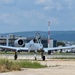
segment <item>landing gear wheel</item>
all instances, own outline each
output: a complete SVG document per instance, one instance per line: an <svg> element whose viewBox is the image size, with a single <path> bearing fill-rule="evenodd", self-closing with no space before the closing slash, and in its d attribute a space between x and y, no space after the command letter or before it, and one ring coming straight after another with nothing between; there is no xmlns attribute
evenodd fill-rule
<svg viewBox="0 0 75 75"><path fill-rule="evenodd" d="M35 59L36 60L37 60L36 56Z"/></svg>
<svg viewBox="0 0 75 75"><path fill-rule="evenodd" d="M45 61L45 56L42 56L42 60Z"/></svg>

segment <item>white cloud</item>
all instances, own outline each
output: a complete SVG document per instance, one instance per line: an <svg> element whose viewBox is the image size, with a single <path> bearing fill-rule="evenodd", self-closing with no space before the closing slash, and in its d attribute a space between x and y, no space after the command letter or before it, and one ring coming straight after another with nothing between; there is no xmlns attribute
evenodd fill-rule
<svg viewBox="0 0 75 75"><path fill-rule="evenodd" d="M73 7L72 5L73 5L74 0L65 0L66 5L67 3L67 8L70 9L74 8Z"/></svg>
<svg viewBox="0 0 75 75"><path fill-rule="evenodd" d="M43 4L47 2L49 0L36 0L36 2L34 3L39 4Z"/></svg>
<svg viewBox="0 0 75 75"><path fill-rule="evenodd" d="M53 18L50 19L50 22L53 24L57 24L55 25L59 24L59 23L58 19L53 17Z"/></svg>
<svg viewBox="0 0 75 75"><path fill-rule="evenodd" d="M21 11L22 14L20 15L22 16L27 20L29 20L31 26L37 26L37 23L38 25L40 21L44 21L47 17L43 12L35 10L30 10L32 11Z"/></svg>
<svg viewBox="0 0 75 75"><path fill-rule="evenodd" d="M11 26L19 25L20 26L20 23L21 25L25 25L23 23L31 24L31 26L36 26L37 24L40 20L44 20L45 19L45 15L43 14L43 12L39 12L39 11L31 10L31 11L30 10L29 11L25 11L23 10L23 11L22 10L18 12L17 10L16 12L13 13L0 13L0 22L5 23L6 25L11 25ZM26 21L26 22L25 22ZM22 24L21 23L22 23Z"/></svg>
<svg viewBox="0 0 75 75"><path fill-rule="evenodd" d="M22 15L26 17L26 18L30 18L39 19L44 19L45 17L44 13L40 11L34 10L30 10L32 11L21 11Z"/></svg>
<svg viewBox="0 0 75 75"><path fill-rule="evenodd" d="M57 1L58 2L54 2L53 0L37 0L36 3L36 4L41 5L39 4L44 5L43 8L45 10L49 10L54 9L61 10L63 7L61 3Z"/></svg>
<svg viewBox="0 0 75 75"><path fill-rule="evenodd" d="M8 25L13 25L14 26L19 24L18 20L17 19L16 15L4 13L0 14L0 22L2 22Z"/></svg>
<svg viewBox="0 0 75 75"><path fill-rule="evenodd" d="M58 11L64 8L63 7L59 2L53 3L54 2L50 2L50 4L45 6L44 9L44 10L48 10L55 9Z"/></svg>
<svg viewBox="0 0 75 75"><path fill-rule="evenodd" d="M73 0L61 0L63 1L56 0L58 1L50 0L36 0L36 4L38 5L42 5L44 10L50 10L54 9L58 10L58 11L62 9L67 8L71 9L72 8ZM65 6L66 6L66 7L65 8Z"/></svg>
<svg viewBox="0 0 75 75"><path fill-rule="evenodd" d="M73 19L72 21L72 16L74 16L74 12L75 12L74 10L70 11L67 11L71 8L73 8L74 0L4 0L0 0L0 24L7 26L6 25L9 27L10 24L11 29L15 27L14 26L19 28L17 29L21 29L21 27L25 30L29 30L30 27L30 30L36 29L39 29L40 26L40 30L43 30L47 27L46 25L48 21L49 19L52 25L53 28L53 25L56 31L57 28L55 27L60 26L61 28L61 25L70 25L68 24L73 25L75 24L75 22ZM42 29L42 24L44 28ZM16 3L15 1L16 1L17 1ZM15 3L14 5L14 1ZM59 29L61 29L60 27ZM59 11L61 12L58 12ZM31 28L32 26L32 29ZM64 27L63 28L64 30ZM27 29L24 29L25 28Z"/></svg>
<svg viewBox="0 0 75 75"><path fill-rule="evenodd" d="M15 0L0 0L0 3L9 4L11 4L15 2Z"/></svg>
<svg viewBox="0 0 75 75"><path fill-rule="evenodd" d="M62 3L61 5L58 1L55 6L55 7L58 11L62 9L63 9Z"/></svg>

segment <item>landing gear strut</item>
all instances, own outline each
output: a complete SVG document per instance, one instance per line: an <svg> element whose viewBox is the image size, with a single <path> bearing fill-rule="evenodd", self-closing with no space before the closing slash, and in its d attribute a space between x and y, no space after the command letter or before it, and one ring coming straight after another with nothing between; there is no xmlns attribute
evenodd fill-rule
<svg viewBox="0 0 75 75"><path fill-rule="evenodd" d="M44 62L45 60L44 51L42 49L41 51L41 57Z"/></svg>
<svg viewBox="0 0 75 75"><path fill-rule="evenodd" d="M36 56L36 52L34 52L34 56L35 60L37 60Z"/></svg>
<svg viewBox="0 0 75 75"><path fill-rule="evenodd" d="M18 56L16 51L15 50L14 60L17 60Z"/></svg>

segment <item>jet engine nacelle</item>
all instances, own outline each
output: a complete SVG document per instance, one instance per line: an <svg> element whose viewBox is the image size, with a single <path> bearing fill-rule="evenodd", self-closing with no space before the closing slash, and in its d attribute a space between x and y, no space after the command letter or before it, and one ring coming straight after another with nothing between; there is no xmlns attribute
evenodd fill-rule
<svg viewBox="0 0 75 75"><path fill-rule="evenodd" d="M17 39L16 41L15 39L14 45L17 47L24 47L25 45L24 40L22 39Z"/></svg>

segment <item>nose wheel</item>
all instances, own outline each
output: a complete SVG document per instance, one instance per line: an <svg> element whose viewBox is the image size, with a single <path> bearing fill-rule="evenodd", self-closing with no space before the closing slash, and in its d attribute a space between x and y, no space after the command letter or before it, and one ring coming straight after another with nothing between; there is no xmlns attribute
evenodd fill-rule
<svg viewBox="0 0 75 75"><path fill-rule="evenodd" d="M35 51L34 54L34 59L37 60L36 53Z"/></svg>

